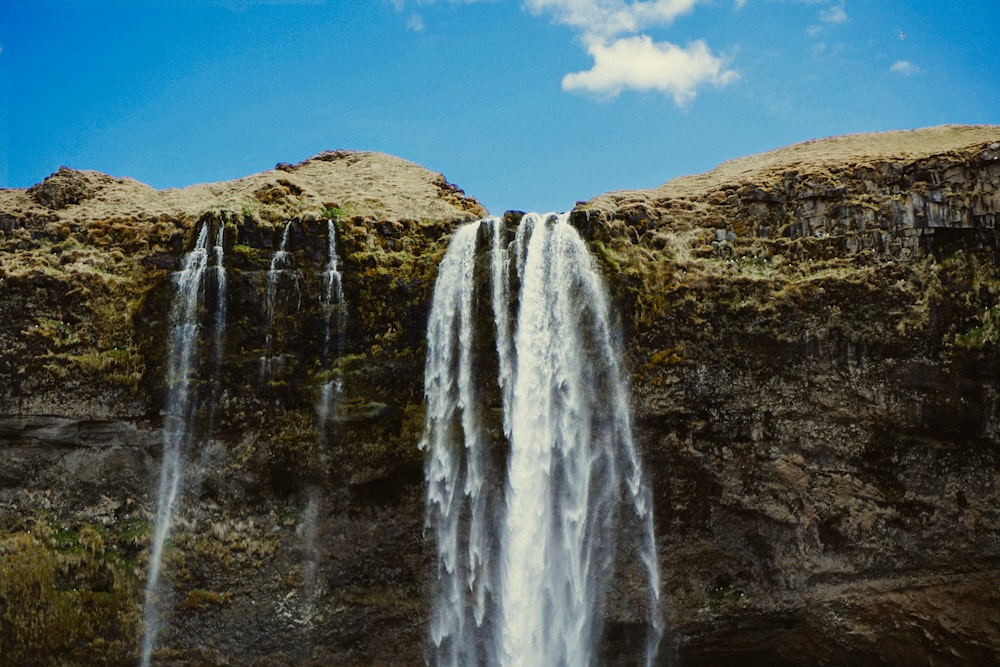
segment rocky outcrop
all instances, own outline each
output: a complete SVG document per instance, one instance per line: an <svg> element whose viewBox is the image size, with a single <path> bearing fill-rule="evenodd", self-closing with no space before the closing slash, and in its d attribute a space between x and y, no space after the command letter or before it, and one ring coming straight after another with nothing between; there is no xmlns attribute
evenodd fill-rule
<svg viewBox="0 0 1000 667"><path fill-rule="evenodd" d="M131 180L63 168L32 189L0 191L0 651L8 664L135 664L139 644L142 593L162 438L170 276L202 225L222 234L227 270L227 322L222 363L198 378L211 400L201 406L179 518L166 557L172 605L157 661L163 664L419 664L422 660L433 555L423 528L422 454L424 331L436 267L455 225L485 212L439 174L385 155L338 151L235 181L160 192ZM1000 208L1000 130L994 127L945 127L811 142L740 160L645 191L610 193L579 205L572 216L602 264L618 314L633 382L636 433L653 485L671 650L685 664L986 664L1000 660L1000 631L992 611L1000 600L1000 439L997 413L1000 273L995 221ZM347 309L344 345L334 361L324 360L323 276L328 219L335 225ZM608 664L629 664L641 634L628 607L628 572L609 609ZM268 313L266 273L287 224L296 280L280 283ZM315 407L323 385L334 377L343 383L341 406L320 424Z"/></svg>
<svg viewBox="0 0 1000 667"><path fill-rule="evenodd" d="M733 160L703 175L679 178L653 190L611 193L582 204L583 211L608 214L627 222L634 239L667 223L673 232L698 228L715 230L717 242L756 238L770 241L769 246L805 241L803 251L823 246L831 256L868 252L883 259L903 259L947 242L959 230L993 230L1000 198L995 182L996 163L1000 158L1000 146L992 129L948 126L919 131L858 135L809 142L755 156ZM966 154L972 143L979 149Z"/></svg>

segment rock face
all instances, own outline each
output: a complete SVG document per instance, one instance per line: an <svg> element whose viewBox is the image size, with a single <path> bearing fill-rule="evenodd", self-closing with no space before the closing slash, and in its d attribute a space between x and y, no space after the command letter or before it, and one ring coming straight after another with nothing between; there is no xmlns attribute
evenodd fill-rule
<svg viewBox="0 0 1000 667"><path fill-rule="evenodd" d="M989 664L1000 658L996 609L1000 541L997 354L998 238L994 229L1000 194L1000 132L995 128L938 128L921 132L855 136L807 144L728 163L710 174L678 180L652 191L608 194L582 206L576 218L594 237L619 302L633 371L639 435L654 479L665 583L685 664Z"/></svg>
<svg viewBox="0 0 1000 667"><path fill-rule="evenodd" d="M427 308L438 262L454 225L486 214L479 204L433 172L396 158L372 153L334 152L234 182L159 192L130 180L62 169L34 188L0 192L2 314L0 372L0 649L4 664L137 664L141 635L142 598L155 505L166 391L168 320L174 289L170 276L202 227L222 233L226 269L227 317L217 392L208 391L216 370L202 366L193 393L208 397L195 414L195 441L183 452L188 471L164 568L171 599L156 664L417 664L422 658L430 552L423 536L422 457L416 446L422 427L423 342ZM334 224L344 290L346 332L335 359L322 359L330 313L322 299L328 256L328 220ZM267 274L286 227L292 274L268 297ZM319 424L317 400L332 377L344 386L336 411Z"/></svg>
<svg viewBox="0 0 1000 667"><path fill-rule="evenodd" d="M31 189L0 191L0 650L6 664L135 664L141 633L141 604L162 438L170 276L202 225L222 234L227 270L227 323L215 399L202 405L165 572L173 598L156 664L419 664L423 657L433 547L423 533L422 383L425 324L436 267L455 225L486 212L438 174L385 155L337 151L233 182L159 192L134 181L63 168ZM816 141L737 161L648 191L611 193L579 205L571 217L602 264L618 312L633 381L636 434L653 484L666 615L681 664L990 664L1000 659L1000 419L997 415L1000 326L1000 245L993 225L1000 210L1000 127L947 127ZM322 358L327 317L321 302L329 220L335 225L345 293L344 344L331 364ZM607 662L630 665L634 618L612 595ZM296 279L279 283L267 313L267 271L286 226ZM316 407L323 385L335 377L343 388L338 408L321 424Z"/></svg>

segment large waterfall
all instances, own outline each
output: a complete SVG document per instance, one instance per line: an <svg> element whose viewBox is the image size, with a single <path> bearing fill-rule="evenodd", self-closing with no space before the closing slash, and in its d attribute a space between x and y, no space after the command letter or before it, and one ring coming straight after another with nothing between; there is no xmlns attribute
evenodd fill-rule
<svg viewBox="0 0 1000 667"><path fill-rule="evenodd" d="M222 248L223 229L220 225L213 247L209 245L209 226L206 222L200 229L194 248L184 256L180 270L174 274L175 295L170 310L169 348L163 446L156 516L149 560L143 615L144 625L141 666L148 667L160 627L164 602L161 598L160 579L163 562L163 550L172 525L175 506L183 474L185 450L194 434L193 427L199 405L196 397L195 374L198 368L199 331L203 328L199 311L208 301L208 276L215 275L215 314L212 321L213 333L213 379L218 380L219 360L222 351L225 320L225 272Z"/></svg>
<svg viewBox="0 0 1000 667"><path fill-rule="evenodd" d="M427 450L428 524L436 536L438 552L435 604L430 632L432 663L440 665L583 666L597 664L606 597L618 554L615 538L623 521L642 537L638 550L648 578L649 634L645 660L652 665L662 631L658 608L659 583L650 500L631 433L629 398L603 282L585 245L565 216L528 214L509 243L503 221L495 218L458 228L440 268L429 319L425 388L428 410L422 447ZM484 323L481 303L492 301L492 317ZM479 289L488 280L491 290Z"/></svg>

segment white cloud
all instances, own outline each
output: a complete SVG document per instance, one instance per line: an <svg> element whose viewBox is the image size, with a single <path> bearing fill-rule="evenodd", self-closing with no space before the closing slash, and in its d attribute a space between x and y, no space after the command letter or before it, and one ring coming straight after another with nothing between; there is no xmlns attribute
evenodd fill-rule
<svg viewBox="0 0 1000 667"><path fill-rule="evenodd" d="M713 55L704 41L695 41L685 48L666 42L655 43L649 36L639 35L621 39L608 44L594 42L588 46L588 51L594 59L594 66L590 70L567 74L562 81L562 89L573 92L584 92L613 97L626 90L659 92L671 96L678 106L684 106L694 99L698 87L709 84L721 87L737 79L739 74L725 68L724 60Z"/></svg>
<svg viewBox="0 0 1000 667"><path fill-rule="evenodd" d="M820 20L827 23L836 24L845 22L848 20L843 1L820 12Z"/></svg>
<svg viewBox="0 0 1000 667"><path fill-rule="evenodd" d="M706 4L714 0L521 0L522 7L534 15L549 17L554 23L570 27L595 62L590 70L566 74L561 85L566 91L591 93L612 98L626 90L658 92L670 96L678 106L684 106L695 98L699 87L709 84L721 87L737 79L739 74L726 68L725 60L713 54L705 42L698 40L683 48L667 41L656 42L644 32L650 29L668 27L680 16L692 12L698 4ZM409 4L428 5L445 0L386 0L401 13ZM407 28L417 32L423 29L423 21L415 15L408 20ZM452 5L492 0L449 0ZM736 9L742 8L748 0L734 0Z"/></svg>
<svg viewBox="0 0 1000 667"><path fill-rule="evenodd" d="M398 12L403 13L407 8L408 1L411 6L425 6L438 4L438 0L384 0ZM423 32L426 28L422 15L415 13L411 13L406 19L406 30L413 32ZM472 4L478 2L491 2L495 0L451 0L446 4Z"/></svg>
<svg viewBox="0 0 1000 667"><path fill-rule="evenodd" d="M592 69L566 74L561 82L564 90L614 97L627 90L656 92L670 96L678 106L684 106L694 99L700 86L710 84L721 87L738 78L736 72L726 69L724 60L714 55L704 41L695 41L685 48L666 41L656 42L644 32L648 29L669 26L679 17L692 11L702 0L524 0L524 6L533 13L549 15L554 22L573 28L594 62ZM742 7L747 0L735 0L737 7Z"/></svg>
<svg viewBox="0 0 1000 667"><path fill-rule="evenodd" d="M422 32L425 27L422 17L418 14L414 14L407 18L406 25L407 30L414 32Z"/></svg>
<svg viewBox="0 0 1000 667"><path fill-rule="evenodd" d="M908 61L900 60L893 63L889 68L891 72L903 75L904 76L908 76L920 73L922 71L919 67Z"/></svg>
<svg viewBox="0 0 1000 667"><path fill-rule="evenodd" d="M595 40L608 40L621 35L635 33L651 27L669 25L679 16L691 11L700 0L637 0L631 3L624 0L524 0L524 6L534 14L549 14L555 22L573 27L581 33L586 43Z"/></svg>

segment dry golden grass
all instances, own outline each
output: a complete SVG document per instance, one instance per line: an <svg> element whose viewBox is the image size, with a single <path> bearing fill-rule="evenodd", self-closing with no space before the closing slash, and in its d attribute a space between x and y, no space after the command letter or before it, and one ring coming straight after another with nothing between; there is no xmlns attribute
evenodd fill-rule
<svg viewBox="0 0 1000 667"><path fill-rule="evenodd" d="M167 218L190 225L207 211L226 210L270 220L283 220L309 214L319 217L324 209L337 208L352 216L369 216L380 219L451 220L486 215L478 203L447 183L442 175L400 158L375 152L337 151L322 154L296 165L288 165L230 181L194 185L186 188L157 190L131 178L116 178L92 171L76 171L73 176L86 194L80 201L52 210L42 207L26 189L0 190L0 214L18 216L30 212L80 224L96 221L149 221Z"/></svg>
<svg viewBox="0 0 1000 667"><path fill-rule="evenodd" d="M705 173L677 178L650 190L618 191L599 196L587 203L587 207L598 206L608 200L623 202L633 199L685 198L711 192L726 184L759 183L780 179L783 174L790 171L805 173L821 172L829 168L891 160L913 160L991 142L1000 142L1000 125L944 125L922 129L846 135L812 140L749 156L732 159Z"/></svg>

